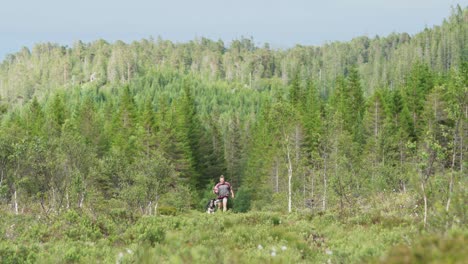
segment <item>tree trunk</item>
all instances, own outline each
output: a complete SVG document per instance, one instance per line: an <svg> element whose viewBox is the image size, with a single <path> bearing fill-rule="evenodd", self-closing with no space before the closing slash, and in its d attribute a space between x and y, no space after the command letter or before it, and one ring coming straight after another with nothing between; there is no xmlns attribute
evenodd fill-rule
<svg viewBox="0 0 468 264"><path fill-rule="evenodd" d="M147 213L148 215L152 215L152 202L151 200L148 204L147 209Z"/></svg>
<svg viewBox="0 0 468 264"><path fill-rule="evenodd" d="M15 214L18 215L18 206L17 195L17 191L15 188L14 195L14 200Z"/></svg>
<svg viewBox="0 0 468 264"><path fill-rule="evenodd" d="M83 207L84 199L84 195L82 192L81 194L80 197L81 195L79 202L79 208L82 208Z"/></svg>
<svg viewBox="0 0 468 264"><path fill-rule="evenodd" d="M292 188L291 184L292 178L292 164L290 156L289 141L287 140L286 142L287 146L287 150L288 168L288 212L291 213L292 211Z"/></svg>
<svg viewBox="0 0 468 264"><path fill-rule="evenodd" d="M421 187L423 192L424 206L424 228L426 228L427 222L427 196L425 190L425 182L424 179L421 183Z"/></svg>
<svg viewBox="0 0 468 264"><path fill-rule="evenodd" d="M337 172L339 168L338 163L338 142L335 142L335 154L334 163L334 177L338 179L339 188L340 204L340 212L342 215L343 211L343 193L344 195L343 188L341 178L341 174Z"/></svg>
<svg viewBox="0 0 468 264"><path fill-rule="evenodd" d="M304 203L306 199L306 174L307 173L303 172L303 199Z"/></svg>
<svg viewBox="0 0 468 264"><path fill-rule="evenodd" d="M324 179L324 186L323 197L322 210L325 211L326 209L326 204L327 186L327 156L325 153L324 166L324 176L323 181Z"/></svg>
<svg viewBox="0 0 468 264"><path fill-rule="evenodd" d="M452 166L450 179L449 186L449 194L446 206L446 212L450 211L449 210L450 205L451 201L452 194L453 190L453 177L454 171Z"/></svg>
<svg viewBox="0 0 468 264"><path fill-rule="evenodd" d="M295 130L295 160L295 164L298 164L300 159L300 139L301 135L300 134L300 130L298 125L296 125Z"/></svg>
<svg viewBox="0 0 468 264"><path fill-rule="evenodd" d="M459 133L460 135L460 172L462 176L463 174L463 167L464 159L463 161L464 147L464 142L465 128L464 119L466 119L468 116L468 108L466 105L465 108L465 117L460 119L460 125L461 133Z"/></svg>
<svg viewBox="0 0 468 264"><path fill-rule="evenodd" d="M399 145L400 163L400 170L399 168L400 177L402 176L401 173L402 175L403 161L404 159L403 144L401 140L399 141ZM405 180L400 178L401 183L403 191L403 193L406 193L406 185Z"/></svg>
<svg viewBox="0 0 468 264"><path fill-rule="evenodd" d="M52 196L51 207L53 212L56 212L56 201L55 188L52 187Z"/></svg>
<svg viewBox="0 0 468 264"><path fill-rule="evenodd" d="M453 191L453 179L454 169L456 157L457 145L456 147L457 139L457 135L459 123L457 122L454 132L453 147L452 161L451 166L451 170L449 186L449 191L448 198L446 206L446 212L448 212L450 206L452 193Z"/></svg>
<svg viewBox="0 0 468 264"><path fill-rule="evenodd" d="M275 172L276 188L276 193L280 192L279 191L279 163L278 158L276 158L275 165Z"/></svg>
<svg viewBox="0 0 468 264"><path fill-rule="evenodd" d="M374 137L376 140L377 141L378 130L379 114L378 107L379 105L377 100L376 100L374 105L375 107L374 111L375 109L374 116L375 114L374 123Z"/></svg>
<svg viewBox="0 0 468 264"><path fill-rule="evenodd" d="M67 190L66 195L66 209L69 209L70 205L69 200L69 195Z"/></svg>
<svg viewBox="0 0 468 264"><path fill-rule="evenodd" d="M374 186L376 169L378 160L378 147L377 149L378 139L379 129L378 124L380 120L379 115L379 104L377 99L374 104L374 156L372 160L372 164L371 179L372 186Z"/></svg>
<svg viewBox="0 0 468 264"><path fill-rule="evenodd" d="M314 171L311 171L311 197L313 200L314 196L314 190L315 176Z"/></svg>

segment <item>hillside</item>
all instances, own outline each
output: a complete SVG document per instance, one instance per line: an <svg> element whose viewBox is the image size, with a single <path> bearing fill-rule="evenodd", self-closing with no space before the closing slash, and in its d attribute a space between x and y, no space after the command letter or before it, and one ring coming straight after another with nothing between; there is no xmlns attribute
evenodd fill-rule
<svg viewBox="0 0 468 264"><path fill-rule="evenodd" d="M318 46L299 46L285 50L272 50L266 42L262 47L256 46L253 39L245 38L234 40L228 45L220 40L216 41L204 38L196 39L187 43L174 43L168 40L150 38L128 43L120 41L109 43L101 39L91 43L78 41L70 47L51 43L42 43L7 56L0 66L0 96L11 103L17 101L19 95L22 102L30 100L34 96L41 97L45 93L61 88L69 88L93 81L97 82L98 86L129 82L134 79L143 76L153 69L174 71L185 74L193 74L209 81L222 80L239 83L255 89L263 89L268 85L265 80L278 79L284 84L289 84L295 74L312 79L317 82L318 88L324 95L329 95L335 86L336 78L346 73L350 66L356 66L361 76L365 94L369 95L379 88L388 87L392 89L404 87L407 74L415 62L420 61L428 65L435 73L447 73L450 69L459 67L466 58L467 28L467 19L466 8L457 6L450 17L434 28L427 28L412 37L406 33L395 33L388 36L358 37L348 42L334 42Z"/></svg>

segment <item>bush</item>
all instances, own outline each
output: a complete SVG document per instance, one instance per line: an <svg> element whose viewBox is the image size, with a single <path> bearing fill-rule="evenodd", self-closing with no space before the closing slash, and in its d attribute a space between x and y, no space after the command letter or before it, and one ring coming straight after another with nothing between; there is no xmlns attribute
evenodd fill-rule
<svg viewBox="0 0 468 264"><path fill-rule="evenodd" d="M78 241L95 241L103 236L99 228L95 223L92 218L84 212L82 211L69 210L62 215L58 216L54 221L53 225L49 228L48 232L41 237L35 239L59 239L66 236L69 240ZM48 237L49 235L54 237Z"/></svg>
<svg viewBox="0 0 468 264"><path fill-rule="evenodd" d="M104 212L108 214L111 218L114 223L123 223L128 226L132 224L137 220L138 216L133 211L128 208L125 202L115 199L111 199L107 201L102 202L105 207L104 209L103 207Z"/></svg>
<svg viewBox="0 0 468 264"><path fill-rule="evenodd" d="M204 212L206 208L205 208L209 201L209 200L217 198L216 197L216 195L212 192L214 184L210 183L208 184L207 184L204 190L200 196L200 198L198 201L197 206L199 210Z"/></svg>
<svg viewBox="0 0 468 264"><path fill-rule="evenodd" d="M81 257L81 254L80 249L74 246L72 246L66 251L64 255L64 259L69 263L75 263L79 261Z"/></svg>
<svg viewBox="0 0 468 264"><path fill-rule="evenodd" d="M163 215L172 216L176 216L177 214L177 209L175 207L167 206L160 206L158 209L158 214Z"/></svg>
<svg viewBox="0 0 468 264"><path fill-rule="evenodd" d="M240 188L237 193L236 196L235 203L233 203L232 207L234 212L245 212L249 211L251 207L252 195L253 191L251 189L245 188Z"/></svg>
<svg viewBox="0 0 468 264"><path fill-rule="evenodd" d="M281 225L281 219L279 217L275 216L274 215L271 219L272 224L275 226L279 225L280 223Z"/></svg>
<svg viewBox="0 0 468 264"><path fill-rule="evenodd" d="M127 234L131 240L127 242L129 242L136 237L140 243L147 243L153 246L158 243L162 243L165 239L166 235L165 227L163 224L166 222L161 219L153 217L146 217L143 218L127 231Z"/></svg>
<svg viewBox="0 0 468 264"><path fill-rule="evenodd" d="M159 204L176 208L179 212L188 211L193 204L193 201L198 201L198 194L190 189L188 186L181 184L173 188L167 193L161 196Z"/></svg>
<svg viewBox="0 0 468 264"><path fill-rule="evenodd" d="M465 263L468 259L466 252L466 242L468 238L468 234L453 233L447 236L445 235L430 235L422 238L414 244L410 246L406 245L400 245L393 248L390 251L384 258L380 259L380 263Z"/></svg>
<svg viewBox="0 0 468 264"><path fill-rule="evenodd" d="M153 228L148 228L145 233L141 236L140 240L143 242L149 242L151 246L153 246L157 243L160 243L164 241L166 235L164 229L163 229L160 227L151 227Z"/></svg>
<svg viewBox="0 0 468 264"><path fill-rule="evenodd" d="M10 244L2 242L0 245L0 263L36 263L38 248L36 247L27 247L23 245Z"/></svg>

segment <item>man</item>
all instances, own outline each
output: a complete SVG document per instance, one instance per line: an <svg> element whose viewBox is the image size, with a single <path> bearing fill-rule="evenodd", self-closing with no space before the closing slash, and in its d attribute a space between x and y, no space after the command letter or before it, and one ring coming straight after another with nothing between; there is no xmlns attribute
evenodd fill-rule
<svg viewBox="0 0 468 264"><path fill-rule="evenodd" d="M218 195L218 200L222 201L223 211L227 211L227 205L229 194L230 192L233 199L235 197L233 189L231 187L230 183L225 181L225 179L223 175L222 176L221 174L219 183L217 183L213 189L213 192ZM220 210L221 208L221 204L219 201L218 206Z"/></svg>

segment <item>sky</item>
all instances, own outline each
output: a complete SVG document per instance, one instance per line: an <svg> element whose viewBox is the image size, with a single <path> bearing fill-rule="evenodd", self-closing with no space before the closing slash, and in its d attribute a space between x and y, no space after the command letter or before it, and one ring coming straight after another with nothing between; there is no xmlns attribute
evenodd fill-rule
<svg viewBox="0 0 468 264"><path fill-rule="evenodd" d="M261 45L267 42L274 48L289 48L297 44L306 45L320 45L333 41L347 41L359 36L385 36L393 32L406 32L412 35L426 28L441 24L451 13L451 7L459 4L463 7L468 7L468 0L280 0L165 0L73 0L0 0L0 61L9 53L17 52L24 46L31 48L35 43L48 42L71 45L78 40L90 42L101 38L111 42L121 39L127 43L144 38L159 37L176 42L183 42L203 37L215 40L222 39L227 45L234 39L244 37L253 38L256 44Z"/></svg>

